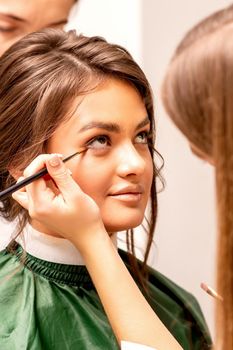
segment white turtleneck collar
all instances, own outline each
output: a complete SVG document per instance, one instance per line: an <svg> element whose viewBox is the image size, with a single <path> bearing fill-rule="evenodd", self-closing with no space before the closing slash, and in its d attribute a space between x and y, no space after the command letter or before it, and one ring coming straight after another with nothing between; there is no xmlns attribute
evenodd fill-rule
<svg viewBox="0 0 233 350"><path fill-rule="evenodd" d="M52 236L38 231L28 224L25 228L22 234L16 238L16 241L31 255L40 259L56 263L66 264L73 265L85 265L84 261L81 255L77 249L69 240L62 238ZM111 236L115 246L117 246L117 234Z"/></svg>

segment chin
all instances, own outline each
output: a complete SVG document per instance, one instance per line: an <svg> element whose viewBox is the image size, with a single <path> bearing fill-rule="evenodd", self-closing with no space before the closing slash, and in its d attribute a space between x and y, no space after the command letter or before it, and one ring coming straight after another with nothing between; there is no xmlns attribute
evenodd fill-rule
<svg viewBox="0 0 233 350"><path fill-rule="evenodd" d="M123 231L135 228L139 226L142 222L144 218L144 216L140 215L140 217L128 218L121 218L119 217L114 223L114 220L109 220L110 218L106 221L104 219L104 225L107 232L112 232L110 233L116 232Z"/></svg>

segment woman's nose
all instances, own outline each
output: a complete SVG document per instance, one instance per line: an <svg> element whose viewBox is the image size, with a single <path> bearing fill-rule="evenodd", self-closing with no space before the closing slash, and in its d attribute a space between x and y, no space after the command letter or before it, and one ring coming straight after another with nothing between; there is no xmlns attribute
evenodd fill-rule
<svg viewBox="0 0 233 350"><path fill-rule="evenodd" d="M125 147L119 152L117 160L118 165L117 167L117 171L119 176L124 177L131 175L141 176L145 171L146 161L142 155L138 152L134 146L135 145L130 145L126 147Z"/></svg>

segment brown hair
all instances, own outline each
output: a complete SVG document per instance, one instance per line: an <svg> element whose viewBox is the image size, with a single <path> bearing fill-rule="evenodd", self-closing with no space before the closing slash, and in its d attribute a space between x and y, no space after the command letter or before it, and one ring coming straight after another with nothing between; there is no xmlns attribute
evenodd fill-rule
<svg viewBox="0 0 233 350"><path fill-rule="evenodd" d="M107 43L103 38L79 36L73 31L66 33L60 30L46 29L40 32L29 34L11 47L2 57L0 61L0 142L1 146L0 163L0 191L13 184L14 180L8 170L12 169L23 170L38 154L46 152L46 143L58 126L67 118L67 111L73 99L79 95L88 93L100 84L106 79L115 78L123 80L133 85L144 101L151 124L151 131L154 136L154 116L152 96L149 84L144 74L128 52L120 46ZM148 241L141 273L138 273L135 257L131 258L131 263L138 278L142 283L149 251L152 244L157 212L156 177L159 173L159 169L154 164L154 177L151 190L150 215L148 222ZM29 218L27 212L10 197L4 200L0 209L4 217L10 221L16 218L20 218L20 233ZM134 255L133 232L132 230L128 232L128 250ZM152 158L154 154L153 141L149 146Z"/></svg>
<svg viewBox="0 0 233 350"><path fill-rule="evenodd" d="M213 162L215 166L218 222L217 269L217 288L224 301L216 305L216 329L217 333L216 348L226 350L233 349L233 100L232 96L233 86L233 5L227 8L217 12L205 19L187 33L179 45L172 59L163 83L162 92L163 101L168 114L192 144Z"/></svg>

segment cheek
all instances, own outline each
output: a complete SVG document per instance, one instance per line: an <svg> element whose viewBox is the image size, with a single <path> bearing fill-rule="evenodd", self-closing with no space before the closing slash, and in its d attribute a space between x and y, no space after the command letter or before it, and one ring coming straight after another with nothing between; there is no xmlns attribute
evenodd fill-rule
<svg viewBox="0 0 233 350"><path fill-rule="evenodd" d="M112 175L111 165L103 161L97 160L90 157L79 162L75 167L74 163L70 167L72 174L73 179L76 181L83 191L94 199L99 206L101 205L106 193L108 189L111 185Z"/></svg>

